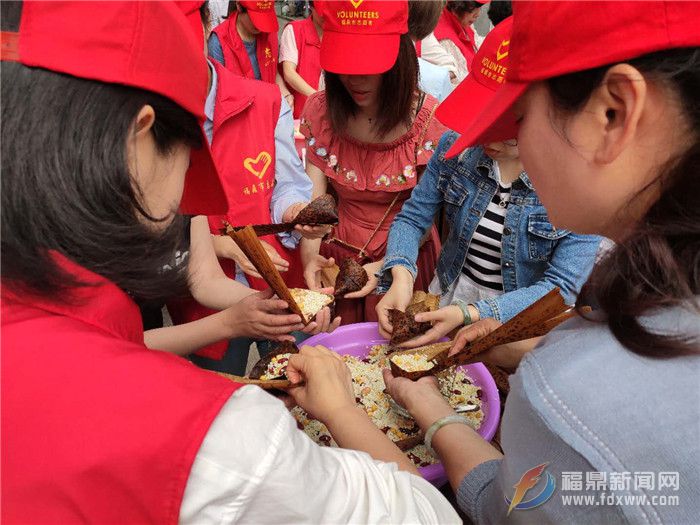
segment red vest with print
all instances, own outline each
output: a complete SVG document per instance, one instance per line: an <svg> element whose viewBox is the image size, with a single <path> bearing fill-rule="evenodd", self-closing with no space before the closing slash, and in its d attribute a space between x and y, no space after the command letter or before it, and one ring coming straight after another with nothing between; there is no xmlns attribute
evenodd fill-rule
<svg viewBox="0 0 700 525"><path fill-rule="evenodd" d="M218 37L222 47L226 68L240 76L250 79L255 79L253 68L244 44L236 28L237 12L216 27L213 31ZM278 56L278 42L276 33L259 33L256 37L256 53L262 81L273 83L276 81Z"/></svg>
<svg viewBox="0 0 700 525"><path fill-rule="evenodd" d="M178 356L145 348L139 308L124 292L108 281L59 256L62 266L83 281L99 283L95 286L78 289L74 305L61 305L11 292L4 286L2 292L2 522L7 524L142 523L176 524L192 463L211 424L232 393L240 386L200 369Z"/></svg>
<svg viewBox="0 0 700 525"><path fill-rule="evenodd" d="M232 73L214 61L218 78L211 149L226 195L230 212L228 216L209 216L211 233L219 234L225 220L236 227L251 224L267 224L271 222L270 206L275 183L275 145L274 134L280 111L281 99L279 88L257 81L245 79ZM289 250L282 245L276 235L262 236L290 265L289 271L282 275L289 287L305 287L303 279L299 250ZM215 312L191 300L168 306L174 322L180 324L200 319ZM218 359L224 356L229 341L222 341L199 350L198 355ZM235 278L235 263L229 259L219 259L223 270L231 278ZM251 287L257 290L264 290L269 286L261 279L246 276Z"/></svg>
<svg viewBox="0 0 700 525"><path fill-rule="evenodd" d="M320 74L321 74L320 57L320 51L321 43L315 26L310 15L308 18L290 23L293 31L298 51L298 57L297 72L313 89L318 89ZM294 118L299 119L307 97L296 91L291 88L290 89L294 97Z"/></svg>
<svg viewBox="0 0 700 525"><path fill-rule="evenodd" d="M464 28L460 23L456 16L447 9L443 9L439 22L434 31L434 35L438 41L449 39L459 48L466 60L468 70L471 71L472 67L472 62L476 52L474 40L474 32L470 27Z"/></svg>

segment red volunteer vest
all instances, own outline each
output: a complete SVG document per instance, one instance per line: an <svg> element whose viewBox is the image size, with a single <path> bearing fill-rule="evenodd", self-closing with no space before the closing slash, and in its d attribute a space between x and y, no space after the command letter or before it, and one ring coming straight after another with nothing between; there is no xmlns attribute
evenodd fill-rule
<svg viewBox="0 0 700 525"><path fill-rule="evenodd" d="M123 291L107 280L59 256L62 266L83 281L99 283L76 291L77 305L61 305L2 290L2 521L9 524L126 523L177 524L182 498L194 459L214 418L234 391L240 386L200 369L178 356L145 348L139 308Z"/></svg>
<svg viewBox="0 0 700 525"><path fill-rule="evenodd" d="M222 47L226 68L239 75L249 79L255 79L253 68L243 42L236 28L237 12L216 27L213 31L218 37ZM278 57L278 42L276 33L259 33L256 37L256 52L261 76L260 80L271 83L276 81Z"/></svg>
<svg viewBox="0 0 700 525"><path fill-rule="evenodd" d="M422 42L421 40L417 40L415 43L416 54L419 59L422 55Z"/></svg>
<svg viewBox="0 0 700 525"><path fill-rule="evenodd" d="M447 9L443 9L439 22L435 29L434 34L438 41L449 39L459 48L466 60L468 70L471 71L473 59L476 53L474 42L474 34L472 28L464 28L460 23L456 16Z"/></svg>
<svg viewBox="0 0 700 525"><path fill-rule="evenodd" d="M290 24L294 33L298 51L298 57L297 72L313 89L318 89L320 74L321 74L320 57L320 51L321 43L318 34L311 17L305 18L307 19L291 22ZM294 97L294 119L300 118L307 97L296 91L291 88L290 89Z"/></svg>
<svg viewBox="0 0 700 525"><path fill-rule="evenodd" d="M271 222L270 207L275 181L275 147L274 134L280 111L281 98L278 86L245 79L232 73L214 61L218 78L214 117L212 149L213 157L220 175L230 210L228 216L209 216L209 223L212 234L219 234L225 220L233 225L266 224ZM290 269L283 276L289 287L304 287L302 267L298 250L289 250L282 245L276 235L261 237L276 249L279 254L290 263ZM200 319L215 312L191 300L168 305L174 322L180 324ZM222 341L199 350L198 355L215 359L222 359L229 341ZM219 259L220 263L226 275L235 279L235 263L229 259ZM262 279L246 276L252 288L260 291L269 287Z"/></svg>

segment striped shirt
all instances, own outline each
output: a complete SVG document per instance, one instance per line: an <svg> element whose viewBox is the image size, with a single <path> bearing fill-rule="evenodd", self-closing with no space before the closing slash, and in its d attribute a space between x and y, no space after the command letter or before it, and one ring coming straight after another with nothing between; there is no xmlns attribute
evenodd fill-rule
<svg viewBox="0 0 700 525"><path fill-rule="evenodd" d="M496 163L494 163L494 171L499 183L497 191L488 205L484 215L478 224L470 243L465 263L462 272L479 288L503 292L503 282L501 270L501 251L502 237L507 206L510 198L511 184L505 185L500 182L500 173Z"/></svg>

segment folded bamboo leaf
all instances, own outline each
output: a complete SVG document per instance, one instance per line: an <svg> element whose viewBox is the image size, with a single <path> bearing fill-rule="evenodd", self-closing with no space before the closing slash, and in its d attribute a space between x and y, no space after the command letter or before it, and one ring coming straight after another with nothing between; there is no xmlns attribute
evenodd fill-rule
<svg viewBox="0 0 700 525"><path fill-rule="evenodd" d="M284 223L274 224L266 224L252 225L253 230L258 236L262 236L292 231L298 225L334 225L338 223L338 217L335 200L331 195L326 194L315 199L300 211L293 221ZM232 228L236 231L244 228L244 226L233 226Z"/></svg>
<svg viewBox="0 0 700 525"><path fill-rule="evenodd" d="M468 363L481 353L495 346L532 338L544 335L564 321L576 315L575 311L569 309L565 304L558 288L555 288L546 295L522 311L510 320L489 334L467 345L458 354L447 357L453 342L440 343L400 353L417 352L423 352L435 366L421 370L405 370L391 360L392 373L396 376L400 376L415 380L427 375L432 375L450 367ZM438 345L444 345L442 352L433 352Z"/></svg>
<svg viewBox="0 0 700 525"><path fill-rule="evenodd" d="M233 239L262 277L279 298L287 302L289 309L294 313L299 315L305 325L309 324L314 317L307 318L302 311L276 268L251 227L248 226L240 230L227 229L227 234Z"/></svg>
<svg viewBox="0 0 700 525"><path fill-rule="evenodd" d="M352 257L348 257L341 262L338 274L335 281L335 289L334 294L336 297L361 290L366 285L369 280L367 273L363 267Z"/></svg>
<svg viewBox="0 0 700 525"><path fill-rule="evenodd" d="M428 331L431 327L431 322L415 322L415 314L433 311L437 310L439 306L439 296L419 291L414 293L412 299L405 312L395 309L388 310L389 321L392 326L392 330L391 345L397 345L414 338Z"/></svg>

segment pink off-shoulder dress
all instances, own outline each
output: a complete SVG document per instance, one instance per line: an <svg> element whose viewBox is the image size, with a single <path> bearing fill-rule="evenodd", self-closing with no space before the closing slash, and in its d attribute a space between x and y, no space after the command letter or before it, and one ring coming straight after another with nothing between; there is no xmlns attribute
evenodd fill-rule
<svg viewBox="0 0 700 525"><path fill-rule="evenodd" d="M339 223L334 232L335 237L354 246L362 247L370 240L365 252L371 261L379 261L385 253L389 229L394 218L410 195L427 163L430 159L442 133L447 129L433 117L438 100L426 95L410 130L403 136L390 143L367 143L334 133L326 116L326 98L324 92L318 92L308 99L302 115L300 130L306 141L308 161L323 171L338 199ZM375 308L381 297L369 294L365 299L338 299L335 312L342 317L342 324L377 320ZM427 290L433 276L440 247L437 231L434 226L428 238L421 247L417 262L419 268L414 290ZM356 254L338 245L321 243L321 255L333 258L338 262ZM381 221L379 228L373 238L372 234ZM396 196L395 204L386 212Z"/></svg>

